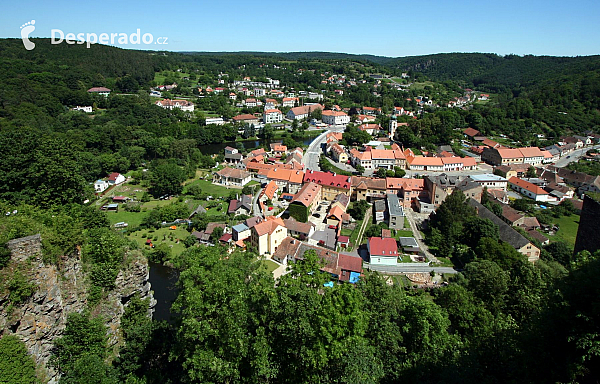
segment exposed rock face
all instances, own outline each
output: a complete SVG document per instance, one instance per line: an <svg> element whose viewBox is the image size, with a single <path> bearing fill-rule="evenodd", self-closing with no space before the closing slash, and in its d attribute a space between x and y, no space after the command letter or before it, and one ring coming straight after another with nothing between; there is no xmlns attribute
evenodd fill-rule
<svg viewBox="0 0 600 384"><path fill-rule="evenodd" d="M79 257L62 259L60 270L54 265L46 265L41 259L41 238L37 235L15 240L13 251L12 262L27 266L26 271L29 280L37 286L36 293L24 303L11 308L7 292L0 292L0 331L4 333L15 333L26 345L29 352L34 358L36 363L43 368L50 382L57 382L57 373L48 364L54 340L62 335L66 324L68 314L74 312L82 312L87 306L86 274L83 270ZM150 297L152 305L156 304L150 289L148 262L139 252L134 252L133 259L127 268L120 271L116 280L116 287L96 308L92 314L102 316L106 321L109 344L114 345L120 341L120 324L124 309L130 298L138 292L142 298Z"/></svg>

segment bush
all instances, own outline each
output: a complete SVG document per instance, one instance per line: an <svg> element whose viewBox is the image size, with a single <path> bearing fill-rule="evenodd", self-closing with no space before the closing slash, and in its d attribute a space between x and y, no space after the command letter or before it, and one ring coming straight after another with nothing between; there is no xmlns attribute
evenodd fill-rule
<svg viewBox="0 0 600 384"><path fill-rule="evenodd" d="M12 279L8 283L7 287L9 291L9 301L13 304L18 304L22 303L26 300L33 295L36 289L36 285L29 282L25 276L18 270L16 270L13 275Z"/></svg>

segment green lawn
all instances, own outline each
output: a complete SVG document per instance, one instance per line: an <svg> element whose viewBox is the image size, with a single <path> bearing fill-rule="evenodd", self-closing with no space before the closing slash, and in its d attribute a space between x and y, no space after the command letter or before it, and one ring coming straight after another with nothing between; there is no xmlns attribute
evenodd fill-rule
<svg viewBox="0 0 600 384"><path fill-rule="evenodd" d="M548 236L547 234L543 234L548 237L553 241L564 241L574 246L578 228L580 217L579 215L572 215L568 216L563 216L558 219L553 219L553 224L558 224L560 230L553 236Z"/></svg>
<svg viewBox="0 0 600 384"><path fill-rule="evenodd" d="M422 90L426 87L424 86L433 86L436 84L430 81L426 81L424 82L416 82L411 85L410 89L413 90Z"/></svg>
<svg viewBox="0 0 600 384"><path fill-rule="evenodd" d="M279 264L271 260L261 260L260 263L266 268L269 273L271 273L280 266L279 265Z"/></svg>
<svg viewBox="0 0 600 384"><path fill-rule="evenodd" d="M403 255L401 256L401 260L399 260L399 262L404 263L409 263L413 262L409 255Z"/></svg>
<svg viewBox="0 0 600 384"><path fill-rule="evenodd" d="M206 215L209 216L216 216L220 215L227 214L228 207L229 205L226 201L222 201L218 205L207 210Z"/></svg>
<svg viewBox="0 0 600 384"><path fill-rule="evenodd" d="M399 275L395 276L392 276L392 279L395 284L395 285L399 285L401 287L410 287L413 285L412 284L408 278L404 275Z"/></svg>
<svg viewBox="0 0 600 384"><path fill-rule="evenodd" d="M147 214L147 212L128 212L124 209L120 207L118 212L110 211L106 212L108 219L111 225L120 222L126 222L129 228L137 227L140 225Z"/></svg>
<svg viewBox="0 0 600 384"><path fill-rule="evenodd" d="M397 239L401 237L414 237L414 236L411 230L396 230L396 234L395 234L394 238Z"/></svg>
<svg viewBox="0 0 600 384"><path fill-rule="evenodd" d="M136 241L141 248L150 249L149 246L145 246L147 238L151 238L154 245L158 245L164 243L171 247L173 257L174 256L178 256L185 250L185 246L182 241L189 236L189 232L185 228L187 227L185 226L178 226L176 230L172 230L168 227L164 227L159 229L154 232L151 232L147 229L138 231L127 236L132 240ZM146 239L141 236L144 234L148 234ZM175 241L179 239L179 244ZM170 239L172 236L173 240Z"/></svg>
<svg viewBox="0 0 600 384"><path fill-rule="evenodd" d="M356 241L361 227L363 222L363 220L357 220L356 223L355 229L351 233L349 241L350 241L350 247L353 248L357 246Z"/></svg>
<svg viewBox="0 0 600 384"><path fill-rule="evenodd" d="M213 196L215 198L223 197L228 196L232 190L239 191L241 190L238 188L231 187L231 189L218 185L212 184L212 180L205 180L199 179L189 183L185 185L184 190L184 195L190 185L200 185L203 192Z"/></svg>
<svg viewBox="0 0 600 384"><path fill-rule="evenodd" d="M157 84L161 85L165 85L164 82L167 76L175 77L180 79L183 77L188 77L189 75L190 74L181 72L173 71L163 71L161 72L156 72L155 75L154 80Z"/></svg>

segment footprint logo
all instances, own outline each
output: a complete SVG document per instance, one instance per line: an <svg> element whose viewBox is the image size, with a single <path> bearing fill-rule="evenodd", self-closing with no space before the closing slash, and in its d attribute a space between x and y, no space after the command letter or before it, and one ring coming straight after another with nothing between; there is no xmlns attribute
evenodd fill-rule
<svg viewBox="0 0 600 384"><path fill-rule="evenodd" d="M20 27L21 29L21 36L24 46L26 50L33 50L35 47L35 43L34 43L29 40L29 36L35 29L35 20L30 21L32 22L28 22L24 24Z"/></svg>

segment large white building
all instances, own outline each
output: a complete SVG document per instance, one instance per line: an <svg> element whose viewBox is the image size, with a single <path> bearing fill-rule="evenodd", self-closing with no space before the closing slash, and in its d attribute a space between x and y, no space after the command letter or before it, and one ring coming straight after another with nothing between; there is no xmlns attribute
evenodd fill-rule
<svg viewBox="0 0 600 384"><path fill-rule="evenodd" d="M279 123L283 120L283 116L282 112L278 109L268 109L263 112L263 122L266 124Z"/></svg>
<svg viewBox="0 0 600 384"><path fill-rule="evenodd" d="M165 100L160 100L155 103L157 105L163 108L173 110L171 109L178 108L182 110L182 111L186 111L193 112L194 110L194 105L192 102L185 100L177 100L163 99Z"/></svg>
<svg viewBox="0 0 600 384"><path fill-rule="evenodd" d="M333 125L344 125L350 123L350 118L345 112L337 111L327 110L322 112L322 119L323 123Z"/></svg>
<svg viewBox="0 0 600 384"><path fill-rule="evenodd" d="M323 109L323 106L319 104L313 104L292 108L290 109L286 115L287 118L291 120L298 120L307 119L309 116L309 114L317 109Z"/></svg>

